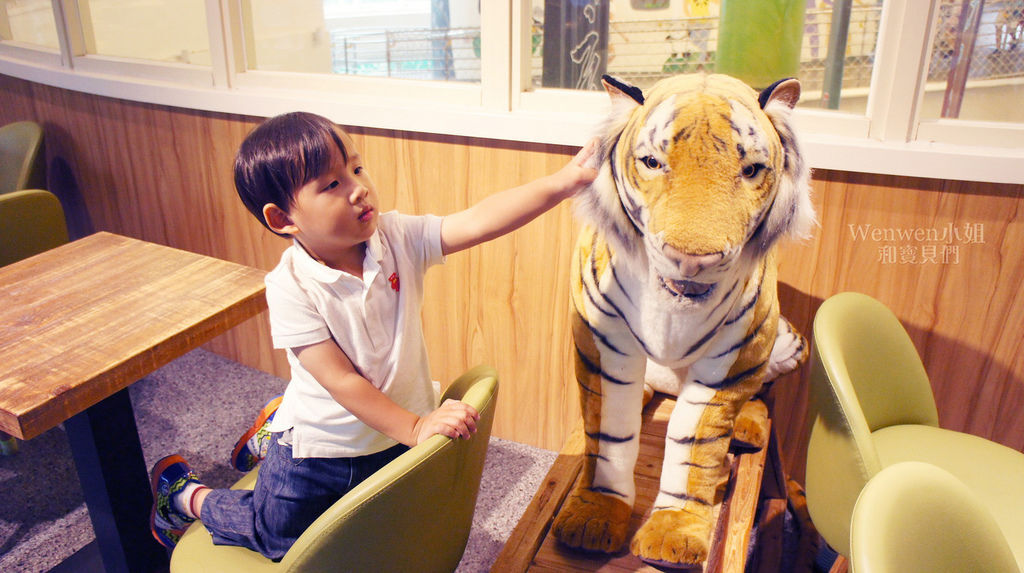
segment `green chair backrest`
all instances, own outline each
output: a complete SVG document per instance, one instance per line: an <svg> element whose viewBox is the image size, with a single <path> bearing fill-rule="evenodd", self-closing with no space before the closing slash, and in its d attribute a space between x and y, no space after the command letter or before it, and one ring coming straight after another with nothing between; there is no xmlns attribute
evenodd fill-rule
<svg viewBox="0 0 1024 573"><path fill-rule="evenodd" d="M860 494L853 513L850 537L852 570L856 573L957 573L972 571L991 573L1020 573L1013 553L996 520L982 502L969 488L943 469L922 462L903 462L886 467L872 478Z"/></svg>
<svg viewBox="0 0 1024 573"><path fill-rule="evenodd" d="M806 477L807 503L815 526L830 545L844 555L849 555L849 522L857 497L864 486L882 467L870 436L873 431L896 424L938 425L937 412L927 375L911 340L894 314L877 300L859 293L842 293L829 298L821 306L814 318L808 415L810 425Z"/></svg>
<svg viewBox="0 0 1024 573"><path fill-rule="evenodd" d="M437 435L411 449L360 484L320 516L300 537L279 563L269 561L256 552L238 547L214 546L207 531L198 523L191 526L172 553L171 573L284 572L304 573L317 572L451 572L458 565L467 543L495 411L498 385L497 374L490 367L478 366L464 374L451 384L442 399L461 399L478 410L480 417L476 434L468 440L455 440ZM234 487L252 488L258 468L237 483Z"/></svg>
<svg viewBox="0 0 1024 573"><path fill-rule="evenodd" d="M843 393L853 393L871 431L899 424L920 424L938 427L938 415L929 379L911 339L894 313L880 302L864 294L849 292L835 295L823 304L816 315L814 325L815 339L829 378L834 386Z"/></svg>
<svg viewBox="0 0 1024 573"><path fill-rule="evenodd" d="M47 188L43 131L40 125L31 121L22 121L0 126L0 194L25 189L43 189Z"/></svg>
<svg viewBox="0 0 1024 573"><path fill-rule="evenodd" d="M477 433L469 440L455 440L437 435L403 455L359 485L320 517L303 535L281 561L286 570L295 572L338 571L341 564L347 572L452 571L459 563L469 535L496 403L497 378L492 369L478 368L459 378L441 400L455 396L475 407L481 413Z"/></svg>
<svg viewBox="0 0 1024 573"><path fill-rule="evenodd" d="M68 233L63 210L57 197L45 190L29 189L0 194L0 267L9 264L58 246L68 241Z"/></svg>

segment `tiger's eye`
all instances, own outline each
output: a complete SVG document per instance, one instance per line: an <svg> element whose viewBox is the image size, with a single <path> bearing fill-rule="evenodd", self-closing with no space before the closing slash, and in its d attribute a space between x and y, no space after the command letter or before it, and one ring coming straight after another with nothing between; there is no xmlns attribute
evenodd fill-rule
<svg viewBox="0 0 1024 573"><path fill-rule="evenodd" d="M661 168L662 164L658 160L652 156L646 156L641 158L641 162L649 169L653 170L657 170Z"/></svg>
<svg viewBox="0 0 1024 573"><path fill-rule="evenodd" d="M766 166L761 163L754 163L746 165L742 169L742 176L749 179L757 176Z"/></svg>

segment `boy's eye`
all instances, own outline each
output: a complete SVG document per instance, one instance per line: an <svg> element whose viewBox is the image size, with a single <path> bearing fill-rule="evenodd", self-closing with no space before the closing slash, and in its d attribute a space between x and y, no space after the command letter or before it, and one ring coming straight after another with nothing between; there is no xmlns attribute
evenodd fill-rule
<svg viewBox="0 0 1024 573"><path fill-rule="evenodd" d="M359 175L363 173L364 172L364 168L361 166L359 166L354 169L354 173L355 175Z"/></svg>
<svg viewBox="0 0 1024 573"><path fill-rule="evenodd" d="M323 190L325 191L333 189L337 187L340 183L336 180L328 184Z"/></svg>

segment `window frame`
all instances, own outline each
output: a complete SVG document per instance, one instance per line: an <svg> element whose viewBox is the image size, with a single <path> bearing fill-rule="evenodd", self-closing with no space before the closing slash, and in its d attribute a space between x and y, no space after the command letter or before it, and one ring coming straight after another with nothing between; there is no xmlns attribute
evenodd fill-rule
<svg viewBox="0 0 1024 573"><path fill-rule="evenodd" d="M341 124L459 136L579 146L595 134L609 108L605 93L531 88L530 72L531 0L490 0L481 3L481 81L476 84L246 70L244 16L248 0L206 0L207 25L210 41L211 67L89 55L76 0L52 0L61 48L60 53L8 41L0 41L0 73L64 88L137 101L217 112L270 116L297 108L320 113ZM1024 183L1024 124L921 119L931 45L938 16L938 0L887 0L882 7L876 58L865 115L798 107L794 114L810 164L813 168L1016 184Z"/></svg>
<svg viewBox="0 0 1024 573"><path fill-rule="evenodd" d="M61 62L61 54L59 48L55 50L48 46L3 39L5 35L13 38L12 32L6 10L0 10L0 45L4 52L20 60L41 66L59 66ZM58 35L58 44L60 39Z"/></svg>
<svg viewBox="0 0 1024 573"><path fill-rule="evenodd" d="M62 61L65 67L87 75L124 77L136 80L202 88L214 87L213 70L216 64L210 66L172 62L164 62L116 56L99 55L95 53L91 19L81 11L89 9L89 0L52 0L58 29L58 38L61 45ZM209 33L212 27L210 20L210 2L206 0L207 26L212 58L214 41L221 45L224 39Z"/></svg>

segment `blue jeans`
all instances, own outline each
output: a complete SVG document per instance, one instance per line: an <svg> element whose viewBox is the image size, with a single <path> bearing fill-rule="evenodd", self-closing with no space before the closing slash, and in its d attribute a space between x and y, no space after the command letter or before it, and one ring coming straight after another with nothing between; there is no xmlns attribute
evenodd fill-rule
<svg viewBox="0 0 1024 573"><path fill-rule="evenodd" d="M201 521L211 534L214 544L242 546L254 550L275 561L280 560L306 528L338 499L379 469L409 449L406 445L399 445L375 454L351 458L293 458L291 447L278 444L279 434L273 434L266 457L259 468L257 480L253 490L216 489L208 494L201 508Z"/></svg>

